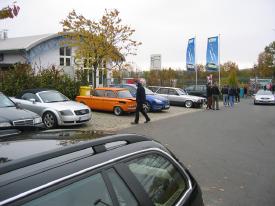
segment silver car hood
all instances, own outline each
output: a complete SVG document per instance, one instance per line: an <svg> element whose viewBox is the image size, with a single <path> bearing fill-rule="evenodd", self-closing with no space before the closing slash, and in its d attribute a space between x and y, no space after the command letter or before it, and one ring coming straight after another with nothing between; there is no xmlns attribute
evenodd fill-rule
<svg viewBox="0 0 275 206"><path fill-rule="evenodd" d="M46 103L42 103L42 105L48 108L50 108L54 109L58 111L67 110L76 110L89 109L89 107L81 103L73 101L66 101L64 102L60 102Z"/></svg>
<svg viewBox="0 0 275 206"><path fill-rule="evenodd" d="M37 115L37 114L30 111L24 109L20 109L15 107L6 107L4 108L0 108L0 122L11 121L27 119L32 119L40 116Z"/></svg>

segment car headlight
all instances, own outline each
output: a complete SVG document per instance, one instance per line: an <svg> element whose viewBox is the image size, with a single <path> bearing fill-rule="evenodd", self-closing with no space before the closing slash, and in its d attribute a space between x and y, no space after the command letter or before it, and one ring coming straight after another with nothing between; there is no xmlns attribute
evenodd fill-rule
<svg viewBox="0 0 275 206"><path fill-rule="evenodd" d="M34 119L34 124L37 124L42 123L42 118L41 117L37 117L35 118Z"/></svg>
<svg viewBox="0 0 275 206"><path fill-rule="evenodd" d="M13 126L8 122L3 122L1 123L0 124L0 128L3 127L8 127Z"/></svg>
<svg viewBox="0 0 275 206"><path fill-rule="evenodd" d="M157 103L162 103L162 101L158 99L153 100Z"/></svg>
<svg viewBox="0 0 275 206"><path fill-rule="evenodd" d="M60 111L60 114L63 116L72 116L73 114L74 113L70 110L62 110L64 111Z"/></svg>

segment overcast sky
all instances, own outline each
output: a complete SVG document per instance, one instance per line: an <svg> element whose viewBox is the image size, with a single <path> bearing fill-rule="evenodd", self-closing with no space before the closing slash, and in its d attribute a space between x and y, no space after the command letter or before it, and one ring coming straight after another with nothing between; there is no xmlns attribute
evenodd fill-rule
<svg viewBox="0 0 275 206"><path fill-rule="evenodd" d="M14 19L0 20L0 29L8 29L8 33L9 37L16 37L49 33L55 33L62 30L60 21L66 18L67 14L73 9L82 14L87 18L94 19L99 19L104 12L104 8L111 9L119 9L123 24L129 25L136 30L134 38L142 43L138 50L138 55L134 57L128 58L128 61L134 61L139 68L146 69L150 68L150 54L162 54L162 67L168 67L185 69L185 59L188 39L196 36L197 42L197 63L205 64L207 38L213 36L220 34L221 40L220 50L221 58L221 63L228 61L233 61L237 63L240 69L250 67L257 62L258 54L270 43L275 40L275 0L96 0L16 0L21 9L18 16ZM12 0L0 0L0 6L3 7L12 4Z"/></svg>

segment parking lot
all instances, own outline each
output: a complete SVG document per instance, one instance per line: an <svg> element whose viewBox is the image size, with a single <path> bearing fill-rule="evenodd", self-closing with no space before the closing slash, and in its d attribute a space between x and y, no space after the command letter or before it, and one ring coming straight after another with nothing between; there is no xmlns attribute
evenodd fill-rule
<svg viewBox="0 0 275 206"><path fill-rule="evenodd" d="M104 112L93 111L92 114L92 120L87 124L83 126L84 129L91 130L116 131L120 129L123 129L132 126L130 122L134 121L135 115L134 113L129 114L125 114L121 116L116 116L112 113ZM150 117L152 122L180 115L198 111L200 111L203 109L193 108L187 108L183 107L171 106L169 110L158 112L153 112L149 113L149 117ZM145 120L142 114L140 114L140 122L142 125Z"/></svg>

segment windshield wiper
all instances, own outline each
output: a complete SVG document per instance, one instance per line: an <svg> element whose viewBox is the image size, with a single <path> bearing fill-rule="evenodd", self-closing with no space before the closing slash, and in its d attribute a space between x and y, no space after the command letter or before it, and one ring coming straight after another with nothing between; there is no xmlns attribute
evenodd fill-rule
<svg viewBox="0 0 275 206"><path fill-rule="evenodd" d="M62 102L59 100L54 100L56 101L51 101L45 103L51 103L58 102Z"/></svg>

